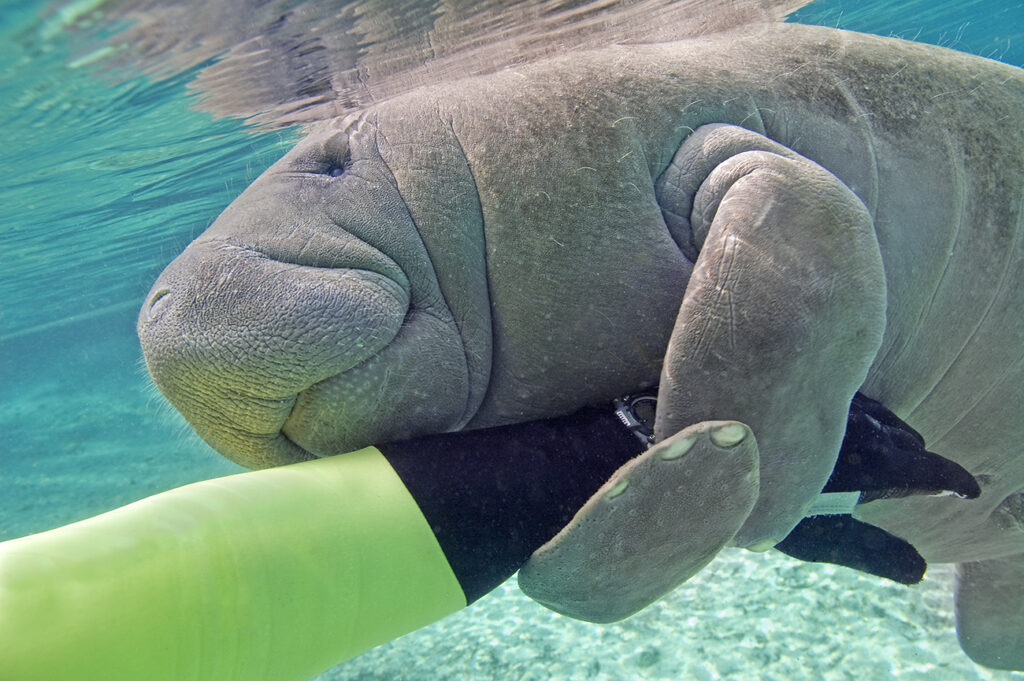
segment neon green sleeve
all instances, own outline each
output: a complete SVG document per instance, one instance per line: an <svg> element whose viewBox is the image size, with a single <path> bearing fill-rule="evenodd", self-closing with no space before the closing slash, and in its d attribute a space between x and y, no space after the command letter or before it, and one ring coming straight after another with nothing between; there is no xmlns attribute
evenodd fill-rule
<svg viewBox="0 0 1024 681"><path fill-rule="evenodd" d="M375 447L349 454L201 482L166 492L72 525L0 544L0 677L22 681L193 681L302 681L365 650L437 620L465 605L464 595L424 517L392 468Z"/></svg>

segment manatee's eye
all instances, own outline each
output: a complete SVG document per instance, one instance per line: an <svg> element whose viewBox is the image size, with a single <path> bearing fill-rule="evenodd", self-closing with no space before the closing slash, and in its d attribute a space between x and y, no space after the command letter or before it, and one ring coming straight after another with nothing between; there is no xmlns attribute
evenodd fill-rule
<svg viewBox="0 0 1024 681"><path fill-rule="evenodd" d="M342 175L348 170L352 163L347 136L341 132L333 135L324 142L322 150L324 163L322 172L331 177L337 177Z"/></svg>
<svg viewBox="0 0 1024 681"><path fill-rule="evenodd" d="M350 156L347 153L343 155L340 161L336 158L328 159L324 165L322 172L330 177L338 177L346 173L352 164Z"/></svg>

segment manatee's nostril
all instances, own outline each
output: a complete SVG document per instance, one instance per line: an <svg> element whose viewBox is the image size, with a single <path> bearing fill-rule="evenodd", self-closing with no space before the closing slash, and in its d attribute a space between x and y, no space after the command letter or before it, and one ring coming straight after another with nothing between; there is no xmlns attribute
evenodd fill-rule
<svg viewBox="0 0 1024 681"><path fill-rule="evenodd" d="M170 289L160 289L154 293L149 302L147 310L147 320L152 321L158 318L170 302Z"/></svg>

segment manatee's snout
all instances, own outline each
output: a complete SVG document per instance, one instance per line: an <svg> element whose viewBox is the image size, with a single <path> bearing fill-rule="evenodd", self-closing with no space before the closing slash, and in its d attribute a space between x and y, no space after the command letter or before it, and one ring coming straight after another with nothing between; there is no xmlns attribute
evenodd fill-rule
<svg viewBox="0 0 1024 681"><path fill-rule="evenodd" d="M395 338L409 309L409 291L390 277L364 269L300 265L279 261L255 250L218 240L201 240L192 244L162 273L146 299L137 324L147 368L159 389L210 445L233 460L255 468L300 460L319 454L299 445L282 432L301 393L362 363L379 352Z"/></svg>

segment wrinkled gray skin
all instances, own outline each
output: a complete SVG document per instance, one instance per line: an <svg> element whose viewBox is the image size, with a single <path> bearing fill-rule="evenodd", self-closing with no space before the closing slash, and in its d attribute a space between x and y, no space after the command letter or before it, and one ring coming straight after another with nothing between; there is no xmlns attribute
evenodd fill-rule
<svg viewBox="0 0 1024 681"><path fill-rule="evenodd" d="M140 315L139 332L149 370L160 389L214 448L254 468L336 453L411 435L537 419L661 383L657 432L664 439L690 425L725 418L750 425L760 454L758 499L730 543L762 549L785 536L812 502L835 462L850 397L859 387L921 432L932 451L965 465L982 483L981 499L925 498L877 501L857 508L857 516L910 540L930 562L959 562L958 629L964 649L982 665L1024 669L1024 223L1024 74L1018 69L934 47L791 24L756 33L646 46L612 47L416 91L320 126L258 179L160 276Z"/></svg>

